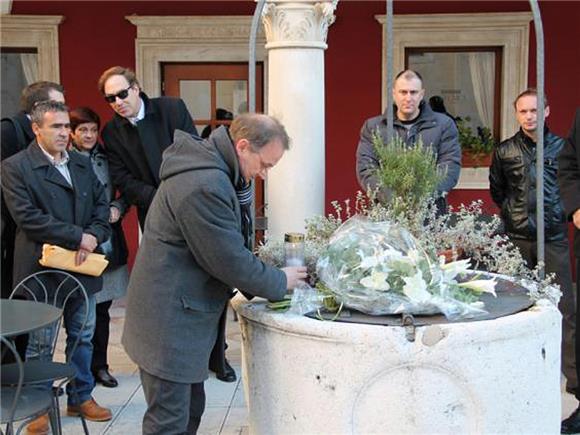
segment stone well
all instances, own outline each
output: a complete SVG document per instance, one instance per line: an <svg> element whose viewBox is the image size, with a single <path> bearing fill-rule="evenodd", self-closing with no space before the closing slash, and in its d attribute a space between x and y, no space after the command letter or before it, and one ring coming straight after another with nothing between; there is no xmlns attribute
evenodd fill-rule
<svg viewBox="0 0 580 435"><path fill-rule="evenodd" d="M321 321L306 317L269 311L264 300L249 302L239 294L232 302L239 317L242 334L242 368L251 434L392 434L559 433L561 412L560 395L560 314L552 304L542 301L526 311L492 320L422 326L415 329L415 342L408 341L404 327L384 326Z"/></svg>

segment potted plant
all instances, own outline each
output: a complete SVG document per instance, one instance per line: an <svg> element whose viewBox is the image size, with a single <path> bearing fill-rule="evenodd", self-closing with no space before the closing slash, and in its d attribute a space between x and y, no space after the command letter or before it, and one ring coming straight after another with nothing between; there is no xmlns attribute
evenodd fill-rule
<svg viewBox="0 0 580 435"><path fill-rule="evenodd" d="M488 167L491 163L491 156L495 146L495 141L489 127L477 127L477 132L475 135L472 128L467 125L471 118L467 117L464 119L459 119L456 121L459 134L459 140L462 151L462 167L478 167L483 166Z"/></svg>

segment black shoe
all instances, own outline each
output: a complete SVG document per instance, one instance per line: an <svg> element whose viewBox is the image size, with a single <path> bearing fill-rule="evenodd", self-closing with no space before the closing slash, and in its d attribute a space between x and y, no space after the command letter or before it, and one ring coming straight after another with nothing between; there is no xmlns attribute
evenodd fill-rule
<svg viewBox="0 0 580 435"><path fill-rule="evenodd" d="M571 434L580 433L580 405L569 417L562 421L561 426L561 434Z"/></svg>
<svg viewBox="0 0 580 435"><path fill-rule="evenodd" d="M225 368L223 372L216 372L216 378L221 381L226 382L235 382L237 379L237 377L234 369L232 368L227 360L225 360Z"/></svg>
<svg viewBox="0 0 580 435"><path fill-rule="evenodd" d="M110 388L114 388L118 386L118 381L112 376L108 370L109 369L99 369L94 375L95 380L96 382L101 384L106 387Z"/></svg>

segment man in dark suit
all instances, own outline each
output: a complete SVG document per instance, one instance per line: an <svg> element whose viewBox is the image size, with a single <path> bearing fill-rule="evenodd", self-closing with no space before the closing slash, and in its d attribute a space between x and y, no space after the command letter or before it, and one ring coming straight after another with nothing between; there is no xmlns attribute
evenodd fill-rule
<svg viewBox="0 0 580 435"><path fill-rule="evenodd" d="M21 95L21 111L12 117L1 119L1 161L26 148L34 138L29 115L33 107L37 102L50 100L64 102L64 90L62 86L56 83L44 81L39 81L24 88ZM1 203L2 235L0 251L1 255L1 290L2 297L8 297L14 285L12 274L14 250L14 240L16 227L2 199Z"/></svg>
<svg viewBox="0 0 580 435"><path fill-rule="evenodd" d="M580 289L580 106L576 111L575 119L566 144L560 154L559 159L560 170L559 173L559 181L562 199L568 220L572 222L574 226L574 252L576 259L576 290ZM580 433L580 405L569 417L562 422L561 433ZM576 333L576 361L580 361L580 333ZM576 400L580 400L580 389L577 387L575 393ZM576 364L577 376L580 376L580 365ZM577 296L577 313L580 300Z"/></svg>
<svg viewBox="0 0 580 435"><path fill-rule="evenodd" d="M173 141L175 130L181 130L196 136L198 135L192 119L182 99L171 97L149 98L141 89L134 72L127 67L115 66L106 70L101 76L98 82L99 90L115 112L113 119L106 124L102 132L103 141L108 155L110 175L114 183L129 202L137 207L140 227L144 231L145 219L150 205L160 183L159 173L163 152ZM210 367L221 381L232 382L236 380L236 374L225 358L225 328L227 311L224 311L221 322L220 334L217 340L215 349L211 359Z"/></svg>
<svg viewBox="0 0 580 435"><path fill-rule="evenodd" d="M108 222L109 208L104 188L94 173L87 157L66 152L70 131L68 109L62 102L46 101L37 104L31 112L32 129L36 138L26 149L7 159L2 164L3 183L2 188L7 206L17 226L15 249L14 278L18 281L43 268L39 265L43 243L54 244L67 249L76 251L76 264L81 264L98 245L110 237L111 231ZM88 319L83 329L83 320L86 310L84 304L67 303L63 312L64 324L69 341L79 340L74 354L69 356L76 370L76 391L79 399L70 393L70 382L67 386L68 400L67 414L77 416L82 412L86 419L97 421L111 420L111 410L99 406L91 397L95 382L91 370L92 345L91 341L95 325L95 293L102 288L102 278L75 274L85 287L89 296ZM28 433L48 433L48 417L45 415L32 422Z"/></svg>
<svg viewBox="0 0 580 435"><path fill-rule="evenodd" d="M137 207L140 226L143 230L147 212L159 184L159 172L163 152L173 141L174 132L178 129L197 136L197 131L190 115L182 99L171 97L149 98L141 90L134 72L127 68L116 66L105 71L101 76L98 83L99 89L115 113L113 119L106 124L101 134L107 151L111 176L114 183L131 204Z"/></svg>

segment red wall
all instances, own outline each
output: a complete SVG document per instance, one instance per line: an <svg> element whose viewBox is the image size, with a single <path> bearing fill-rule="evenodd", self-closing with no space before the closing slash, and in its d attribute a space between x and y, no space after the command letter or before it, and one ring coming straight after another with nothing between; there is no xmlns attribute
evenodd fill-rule
<svg viewBox="0 0 580 435"><path fill-rule="evenodd" d="M256 4L252 1L103 1L32 1L14 0L12 14L38 14L65 15L65 20L59 31L61 80L66 89L67 101L72 108L80 104L92 106L107 121L112 113L95 88L100 73L110 66L118 64L134 67L136 28L123 17L130 15L251 15ZM385 1L355 1L341 0L338 5L335 23L330 27L326 60L326 195L327 208L331 200L353 197L358 188L355 175L355 154L360 128L364 120L379 113L381 109L381 27L373 15L385 13ZM571 124L575 107L580 105L580 58L577 45L580 40L580 3L567 1L542 1L541 6L545 38L546 88L551 108L550 125L557 134L566 135ZM396 14L529 11L529 5L526 1L484 2L426 2L396 1L393 6ZM466 202L480 197L491 210L488 191L455 191L451 195L451 203ZM535 84L535 43L532 30L530 62L530 84ZM136 237L133 229L131 240Z"/></svg>

